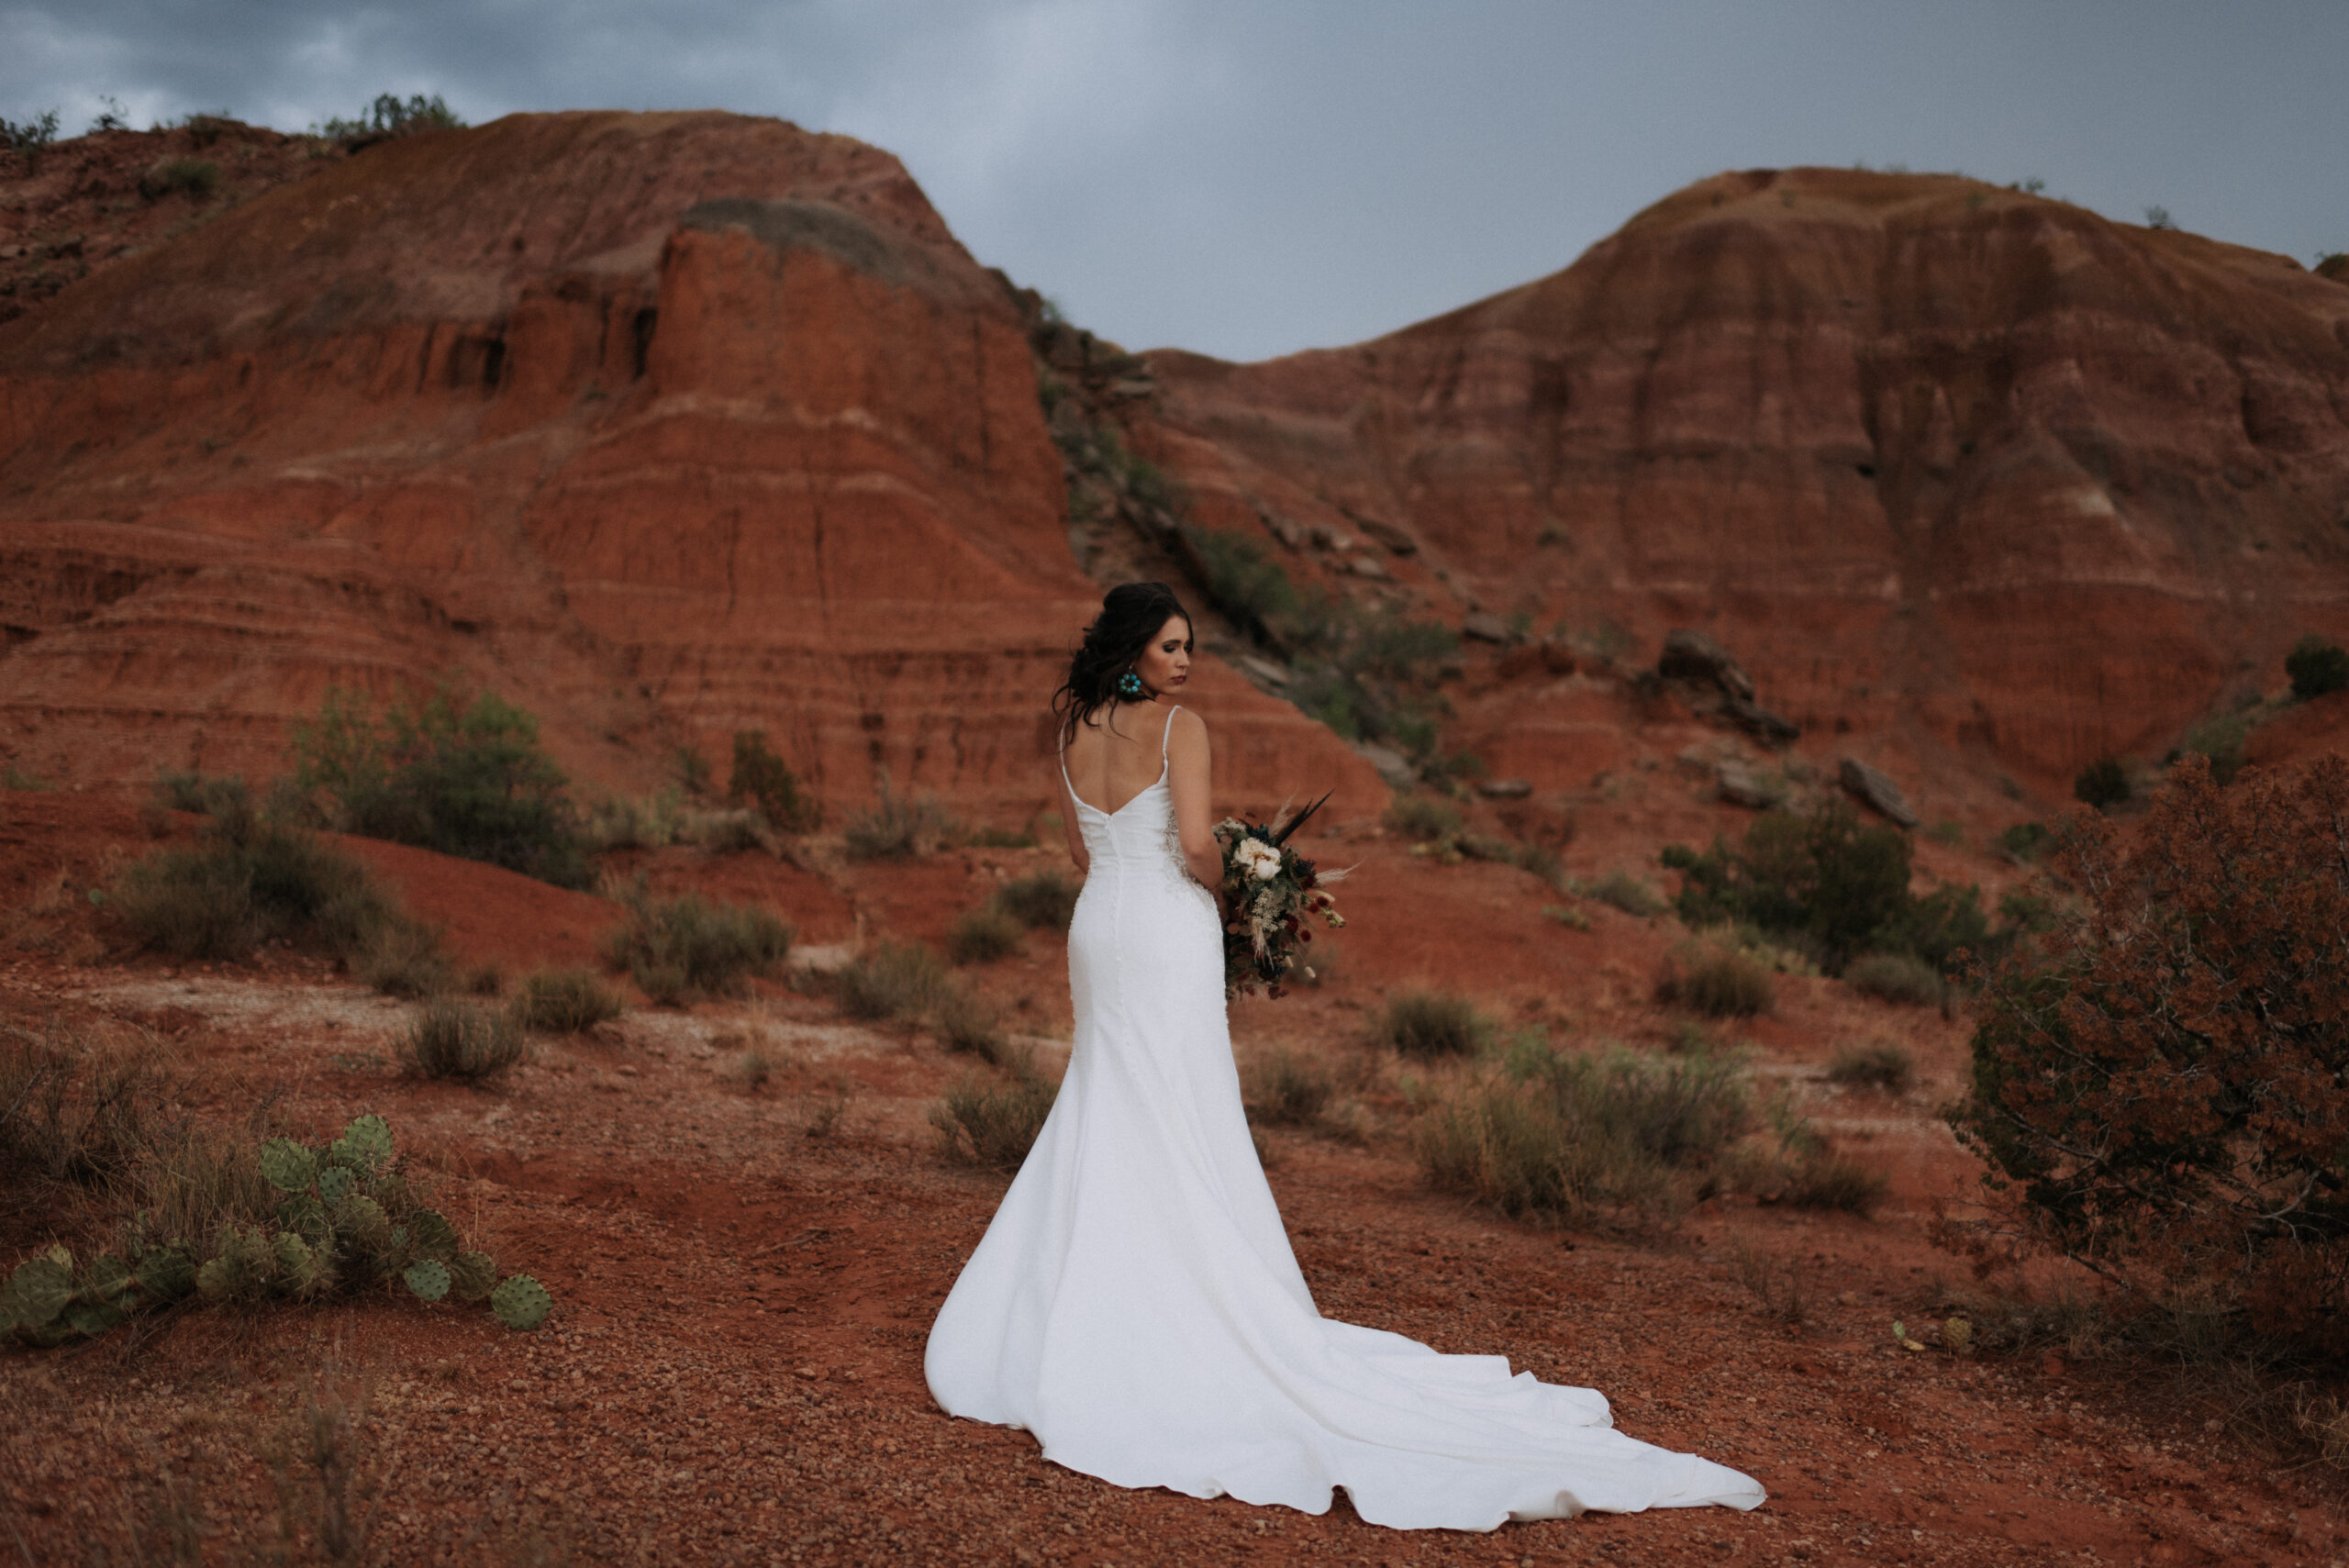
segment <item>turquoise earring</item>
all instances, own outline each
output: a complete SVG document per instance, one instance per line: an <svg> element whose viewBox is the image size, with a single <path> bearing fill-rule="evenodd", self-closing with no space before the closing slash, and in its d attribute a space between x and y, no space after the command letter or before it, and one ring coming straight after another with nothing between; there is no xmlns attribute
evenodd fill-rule
<svg viewBox="0 0 2349 1568"><path fill-rule="evenodd" d="M1136 673L1130 669L1119 680L1117 689L1121 695L1130 700L1140 700L1147 695L1145 686Z"/></svg>

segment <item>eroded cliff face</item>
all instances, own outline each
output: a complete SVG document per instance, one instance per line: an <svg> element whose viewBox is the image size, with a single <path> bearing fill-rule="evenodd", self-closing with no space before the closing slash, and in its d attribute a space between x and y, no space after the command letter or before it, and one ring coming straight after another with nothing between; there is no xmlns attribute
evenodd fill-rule
<svg viewBox="0 0 2349 1568"><path fill-rule="evenodd" d="M1738 651L1773 707L1840 749L2061 795L2082 763L2102 753L2157 754L2240 688L2280 686L2280 655L2301 631L2349 635L2349 289L2281 259L2186 234L2113 224L2078 208L1959 179L1798 170L1720 175L1659 202L1562 272L1370 343L1242 367L1173 351L1150 356L1161 391L1141 439L1180 477L1211 526L1259 530L1293 562L1334 563L1310 539L1398 531L1423 548L1404 557L1364 551L1407 591L1591 633L1610 622L1648 660L1672 625L1706 629ZM1621 705L1541 671L1462 702L1463 733L1498 771L1566 788L1615 761Z"/></svg>
<svg viewBox="0 0 2349 1568"><path fill-rule="evenodd" d="M379 692L454 673L538 712L551 751L593 787L642 789L665 775L678 744L721 760L733 729L759 727L834 806L865 800L885 776L981 811L1027 808L1046 799L1042 705L1099 593L1069 558L1061 463L1044 428L1023 324L1003 284L963 253L894 157L851 140L729 115L529 115L381 145L85 277L0 331L0 746L15 763L56 780L137 781L169 764L268 775L330 682ZM1214 667L1198 683L1219 722L1220 786L1254 795L1336 773L1377 790L1368 770L1318 727Z"/></svg>

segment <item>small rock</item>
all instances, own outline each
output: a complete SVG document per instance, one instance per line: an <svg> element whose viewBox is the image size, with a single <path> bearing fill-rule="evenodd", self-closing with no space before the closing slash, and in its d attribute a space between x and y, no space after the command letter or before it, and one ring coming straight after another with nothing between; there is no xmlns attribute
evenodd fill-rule
<svg viewBox="0 0 2349 1568"><path fill-rule="evenodd" d="M1342 530L1329 525L1316 525L1308 530L1308 536L1314 545L1321 550L1341 551L1353 549L1357 541Z"/></svg>
<svg viewBox="0 0 2349 1568"><path fill-rule="evenodd" d="M1108 390L1110 395L1129 399L1148 398L1156 393L1157 385L1154 380L1147 377L1129 377L1111 384Z"/></svg>
<svg viewBox="0 0 2349 1568"><path fill-rule="evenodd" d="M1395 789L1409 788L1416 781L1416 772L1407 758L1390 748L1368 742L1357 742L1353 749L1377 771L1384 781Z"/></svg>
<svg viewBox="0 0 2349 1568"><path fill-rule="evenodd" d="M1501 617L1484 611L1475 611L1464 617L1461 628L1464 637L1505 647L1520 639Z"/></svg>
<svg viewBox="0 0 2349 1568"><path fill-rule="evenodd" d="M1862 803L1904 828L1914 828L1920 819L1908 805L1899 788L1887 774L1854 758L1846 757L1840 762L1839 778L1843 788Z"/></svg>
<svg viewBox="0 0 2349 1568"><path fill-rule="evenodd" d="M1733 721L1749 733L1773 746L1785 746L1800 736L1799 727L1748 700L1728 695L1722 699L1724 708Z"/></svg>
<svg viewBox="0 0 2349 1568"><path fill-rule="evenodd" d="M1733 656L1721 645L1704 633L1689 628L1675 628L1668 632L1657 670L1664 677L1712 683L1727 695L1751 703L1755 695L1754 684Z"/></svg>
<svg viewBox="0 0 2349 1568"><path fill-rule="evenodd" d="M1295 550L1301 548L1306 541L1306 532L1302 526L1291 518L1280 514L1267 511L1259 514L1265 527L1286 549Z"/></svg>
<svg viewBox="0 0 2349 1568"><path fill-rule="evenodd" d="M1374 557L1364 555L1353 558L1348 563L1349 568L1354 575L1369 579L1384 581L1391 578L1392 574L1384 564Z"/></svg>
<svg viewBox="0 0 2349 1568"><path fill-rule="evenodd" d="M1476 786L1478 793L1487 798L1503 799L1527 798L1532 792L1531 781L1521 778L1488 779L1479 782Z"/></svg>
<svg viewBox="0 0 2349 1568"><path fill-rule="evenodd" d="M1785 793L1782 782L1769 774L1738 762L1723 762L1717 770L1717 792L1719 798L1731 804L1754 809L1768 809L1782 803Z"/></svg>
<svg viewBox="0 0 2349 1568"><path fill-rule="evenodd" d="M1407 556L1416 553L1419 548L1419 542L1401 528L1386 520L1353 513L1348 513L1366 536L1394 554Z"/></svg>
<svg viewBox="0 0 2349 1568"><path fill-rule="evenodd" d="M1289 679L1289 673L1284 668L1266 660L1252 655L1241 654L1231 660L1243 673L1261 684L1275 687L1285 687Z"/></svg>
<svg viewBox="0 0 2349 1568"><path fill-rule="evenodd" d="M795 1375L804 1380L817 1380L821 1374L818 1369L811 1365L804 1365L795 1369Z"/></svg>

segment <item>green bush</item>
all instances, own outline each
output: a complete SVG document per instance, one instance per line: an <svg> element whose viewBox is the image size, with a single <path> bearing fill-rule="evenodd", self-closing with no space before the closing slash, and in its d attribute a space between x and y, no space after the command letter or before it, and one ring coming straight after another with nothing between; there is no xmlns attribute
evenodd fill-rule
<svg viewBox="0 0 2349 1568"><path fill-rule="evenodd" d="M2010 826L2000 833L1998 840L2001 847L2018 860L2028 863L2036 862L2053 842L2054 835L2044 824L2033 820Z"/></svg>
<svg viewBox="0 0 2349 1568"><path fill-rule="evenodd" d="M160 772L150 791L150 803L161 808L210 817L222 817L239 813L250 815L255 809L250 789L239 775L208 775L196 771L165 770Z"/></svg>
<svg viewBox="0 0 2349 1568"><path fill-rule="evenodd" d="M2312 633L2301 637L2287 657L2285 667L2294 697L2305 701L2349 688L2349 652Z"/></svg>
<svg viewBox="0 0 2349 1568"><path fill-rule="evenodd" d="M195 846L161 850L129 865L113 883L106 901L145 947L185 961L242 961L264 941L284 940L336 955L362 982L395 992L436 989L446 981L447 966L436 931L408 916L357 860L303 829L261 820L239 797L213 818Z"/></svg>
<svg viewBox="0 0 2349 1568"><path fill-rule="evenodd" d="M1408 1057L1431 1058L1475 1054L1491 1037L1493 1025L1467 998L1453 992L1411 988L1389 997L1373 1029L1374 1040Z"/></svg>
<svg viewBox="0 0 2349 1568"><path fill-rule="evenodd" d="M578 1033L620 1015L624 1009L620 995L604 984L592 971L577 968L540 969L525 977L517 1002L518 1016L527 1028L551 1032Z"/></svg>
<svg viewBox="0 0 2349 1568"><path fill-rule="evenodd" d="M1081 889L1055 872L1042 872L1006 883L991 896L994 906L1030 929L1067 930Z"/></svg>
<svg viewBox="0 0 2349 1568"><path fill-rule="evenodd" d="M1016 1169L1027 1157L1051 1110L1056 1093L1055 1087L1028 1073L1016 1073L1008 1083L993 1088L969 1079L950 1088L940 1104L930 1109L929 1120L939 1135L941 1152L952 1162L1007 1169Z"/></svg>
<svg viewBox="0 0 2349 1568"><path fill-rule="evenodd" d="M314 132L332 139L346 141L385 137L399 137L433 129L462 128L466 123L447 107L440 95L416 94L404 100L393 93L380 95L355 119L331 118Z"/></svg>
<svg viewBox="0 0 2349 1568"><path fill-rule="evenodd" d="M1735 1068L1722 1060L1700 1055L1667 1061L1617 1052L1602 1057L1556 1052L1534 1043L1512 1051L1501 1073L1440 1104L1422 1119L1415 1135L1415 1151L1426 1178L1440 1189L1460 1192L1513 1216L1583 1224L1602 1218L1635 1218L1645 1224L1669 1219L1712 1188L1715 1171L1752 1120L1749 1095Z"/></svg>
<svg viewBox="0 0 2349 1568"><path fill-rule="evenodd" d="M1574 891L1639 918L1653 918L1667 906L1649 884L1624 869L1617 868L1595 884L1574 886Z"/></svg>
<svg viewBox="0 0 2349 1568"><path fill-rule="evenodd" d="M812 833L820 824L820 808L813 797L803 792L799 781L781 758L769 749L763 730L736 731L732 743L732 760L727 798L753 804L774 828L786 833Z"/></svg>
<svg viewBox="0 0 2349 1568"><path fill-rule="evenodd" d="M1855 990L1883 1001L1908 1006L1939 1006L1944 999L1948 984L1935 968L1914 957L1899 953L1869 954L1853 962L1844 971L1843 979Z"/></svg>
<svg viewBox="0 0 2349 1568"><path fill-rule="evenodd" d="M1775 991L1770 970L1742 951L1719 946L1708 945L1669 955L1657 985L1657 999L1666 1005L1682 1006L1710 1018L1750 1018L1769 1010Z"/></svg>
<svg viewBox="0 0 2349 1568"><path fill-rule="evenodd" d="M842 967L834 977L834 995L841 1009L852 1018L876 1021L927 1015L954 988L952 976L934 952L919 944L899 944L884 941L876 951Z"/></svg>
<svg viewBox="0 0 2349 1568"><path fill-rule="evenodd" d="M2079 801L2100 812L2130 799L2132 793L2132 784L2124 764L2113 757L2102 757L2088 764L2075 779L2075 795Z"/></svg>
<svg viewBox="0 0 2349 1568"><path fill-rule="evenodd" d="M1846 1043L1836 1048L1826 1072L1830 1081L1847 1087L1878 1088L1896 1095L1905 1092L1913 1078L1914 1065L1910 1052L1894 1042L1880 1041L1866 1045Z"/></svg>
<svg viewBox="0 0 2349 1568"><path fill-rule="evenodd" d="M948 957L956 964L989 963L999 960L1017 951L1023 928L1021 922L991 902L961 916L950 931L947 943Z"/></svg>
<svg viewBox="0 0 2349 1568"><path fill-rule="evenodd" d="M441 998L427 1001L413 1024L399 1037L397 1055L412 1071L426 1078L480 1084L520 1061L525 1048L523 1033L513 1015L456 999Z"/></svg>
<svg viewBox="0 0 2349 1568"><path fill-rule="evenodd" d="M1431 842L1450 840L1463 831L1463 818L1456 808L1438 797L1415 794L1398 794L1394 796L1384 816L1385 826L1414 842Z"/></svg>
<svg viewBox="0 0 2349 1568"><path fill-rule="evenodd" d="M1327 1068L1318 1059L1284 1045L1250 1058L1241 1068L1242 1098L1251 1120L1263 1124L1302 1126L1319 1120L1335 1095L1335 1084Z"/></svg>
<svg viewBox="0 0 2349 1568"><path fill-rule="evenodd" d="M1012 1058L1011 1044L1002 1031L999 1013L968 987L950 984L930 1009L929 1021L948 1051L974 1054L993 1064L1007 1065Z"/></svg>
<svg viewBox="0 0 2349 1568"><path fill-rule="evenodd" d="M907 801L885 789L874 806L852 814L844 828L845 847L852 861L900 861L934 852L952 832L952 821L932 798L923 795Z"/></svg>
<svg viewBox="0 0 2349 1568"><path fill-rule="evenodd" d="M648 997L663 1006L740 992L748 977L771 973L788 953L793 929L769 911L752 906L708 901L691 892L670 899L654 901L640 883L623 898L629 919L607 935L604 947L606 961L616 969L625 969Z"/></svg>
<svg viewBox="0 0 2349 1568"><path fill-rule="evenodd" d="M536 720L487 692L464 702L445 684L420 701L401 701L377 718L363 697L330 689L318 718L295 729L294 787L344 831L415 845L454 856L496 864L563 887L584 888L593 881L576 814L567 797L564 775L538 747Z"/></svg>
<svg viewBox="0 0 2349 1568"><path fill-rule="evenodd" d="M139 182L140 195L151 201L174 194L184 194L200 200L209 196L218 188L221 179L221 170L216 161L190 157L180 157L162 161L148 171Z"/></svg>
<svg viewBox="0 0 2349 1568"><path fill-rule="evenodd" d="M1754 1195L1762 1202L1804 1208L1848 1212L1865 1217L1873 1213L1888 1186L1888 1178L1874 1166L1836 1151L1780 1098L1766 1108L1777 1139L1767 1151L1742 1150L1731 1173L1736 1186Z"/></svg>

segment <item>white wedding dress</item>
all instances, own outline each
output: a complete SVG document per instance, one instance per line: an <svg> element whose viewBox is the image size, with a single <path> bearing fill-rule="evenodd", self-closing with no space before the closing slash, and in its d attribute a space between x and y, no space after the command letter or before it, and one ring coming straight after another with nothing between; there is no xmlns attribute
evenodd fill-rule
<svg viewBox="0 0 2349 1568"><path fill-rule="evenodd" d="M1707 1504L1754 1508L1765 1494L1750 1477L1703 1459L1660 1449L1615 1432L1602 1395L1511 1374L1503 1356L1442 1355L1404 1336L1322 1318L1299 1271L1251 1140L1228 1033L1219 917L1212 897L1184 869L1163 764L1159 781L1112 815L1077 802L1091 866L1068 935L1075 1047L1040 1137L935 1321L925 1358L929 1388L949 1414L1029 1429L1052 1462L1115 1484L1324 1512L1341 1485L1363 1518L1383 1526L1486 1530L1506 1520Z"/></svg>

